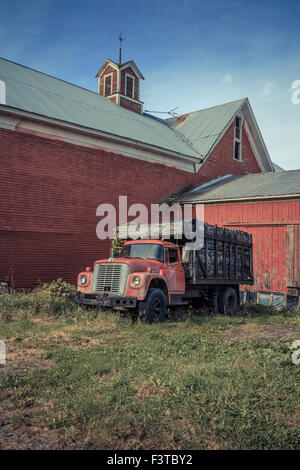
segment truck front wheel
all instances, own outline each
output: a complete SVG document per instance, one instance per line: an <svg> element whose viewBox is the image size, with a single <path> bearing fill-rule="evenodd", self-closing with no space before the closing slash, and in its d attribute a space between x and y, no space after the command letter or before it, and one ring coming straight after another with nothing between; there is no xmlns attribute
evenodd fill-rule
<svg viewBox="0 0 300 470"><path fill-rule="evenodd" d="M149 289L147 297L145 302L141 302L138 308L138 315L140 319L143 323L150 323L160 322L164 321L166 313L166 298L164 293L162 290L154 288Z"/></svg>
<svg viewBox="0 0 300 470"><path fill-rule="evenodd" d="M221 289L219 296L219 312L222 314L236 314L238 306L238 302L236 290L234 288L230 287L226 287L226 288Z"/></svg>

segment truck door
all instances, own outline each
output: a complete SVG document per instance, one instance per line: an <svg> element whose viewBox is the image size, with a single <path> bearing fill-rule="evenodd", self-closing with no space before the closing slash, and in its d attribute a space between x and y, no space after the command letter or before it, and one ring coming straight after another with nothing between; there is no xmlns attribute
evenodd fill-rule
<svg viewBox="0 0 300 470"><path fill-rule="evenodd" d="M165 247L165 262L167 265L167 277L170 293L175 294L183 294L185 291L185 279L184 270L182 265L180 256L179 249L174 247Z"/></svg>

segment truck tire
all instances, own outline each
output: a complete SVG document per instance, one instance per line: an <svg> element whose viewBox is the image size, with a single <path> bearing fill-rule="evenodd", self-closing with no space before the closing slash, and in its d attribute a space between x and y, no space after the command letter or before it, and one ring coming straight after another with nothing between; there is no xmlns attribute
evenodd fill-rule
<svg viewBox="0 0 300 470"><path fill-rule="evenodd" d="M141 302L138 309L138 315L140 320L144 323L155 323L164 321L166 313L166 298L164 293L162 290L154 288L149 289L147 297L145 302Z"/></svg>
<svg viewBox="0 0 300 470"><path fill-rule="evenodd" d="M238 306L238 301L236 291L234 288L230 287L226 287L222 289L221 289L219 297L219 313L224 314L236 314Z"/></svg>

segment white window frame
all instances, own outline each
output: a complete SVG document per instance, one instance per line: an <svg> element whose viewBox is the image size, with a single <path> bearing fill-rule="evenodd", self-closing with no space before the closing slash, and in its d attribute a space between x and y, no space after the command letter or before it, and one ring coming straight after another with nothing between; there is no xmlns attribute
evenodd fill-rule
<svg viewBox="0 0 300 470"><path fill-rule="evenodd" d="M109 96L113 94L113 72L110 73L104 76L104 87L103 92L104 90L104 95L102 96ZM108 95L106 95L106 81L110 76L111 78L111 93Z"/></svg>
<svg viewBox="0 0 300 470"><path fill-rule="evenodd" d="M135 77L129 73L125 73L125 95L126 97L134 99L135 89ZM133 81L132 92L132 96L127 95L127 79L128 75Z"/></svg>
<svg viewBox="0 0 300 470"><path fill-rule="evenodd" d="M243 123L243 119L240 115L236 115L238 116L235 116L234 136L233 143L233 159L236 161L241 162L242 160L242 135ZM240 136L238 139L236 136L236 121L237 117L240 121ZM237 159L235 156L235 146L236 142L239 143L239 156Z"/></svg>

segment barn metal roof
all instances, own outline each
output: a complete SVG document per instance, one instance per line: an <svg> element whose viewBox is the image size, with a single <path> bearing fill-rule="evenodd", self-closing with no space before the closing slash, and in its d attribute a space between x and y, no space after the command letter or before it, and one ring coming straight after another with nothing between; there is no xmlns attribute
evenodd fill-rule
<svg viewBox="0 0 300 470"><path fill-rule="evenodd" d="M208 154L228 124L239 110L243 107L247 99L245 98L216 106L182 115L179 117L167 119L167 122L175 129L182 134L187 141L201 154L205 156Z"/></svg>
<svg viewBox="0 0 300 470"><path fill-rule="evenodd" d="M54 122L67 123L72 126L78 126L94 132L104 134L107 139L126 139L130 145L143 146L151 148L157 153L165 153L174 154L194 166L194 170L198 170L202 163L230 125L237 113L241 113L244 117L250 132L255 155L262 171L274 171L272 164L249 102L247 98L227 103L187 114L174 118L163 120L146 113L141 115L118 106L99 94L10 61L0 58L0 80L4 81L6 85L6 107L10 112L29 113ZM5 108L5 106L0 104L0 108Z"/></svg>
<svg viewBox="0 0 300 470"><path fill-rule="evenodd" d="M6 105L12 108L86 127L92 129L127 138L189 157L194 160L197 156L200 162L200 154L165 122L146 114L140 115L116 105L106 98L96 93L45 74L2 58L0 58L0 79L6 83Z"/></svg>
<svg viewBox="0 0 300 470"><path fill-rule="evenodd" d="M200 203L202 202L227 200L250 199L256 199L268 197L274 197L300 195L300 169L294 170L271 173L271 172L238 176L229 175L218 178L210 182L204 184L186 193L180 197L180 202Z"/></svg>
<svg viewBox="0 0 300 470"><path fill-rule="evenodd" d="M272 162L274 169L275 172L279 172L284 171L286 170L274 162Z"/></svg>

